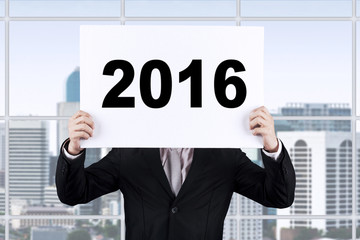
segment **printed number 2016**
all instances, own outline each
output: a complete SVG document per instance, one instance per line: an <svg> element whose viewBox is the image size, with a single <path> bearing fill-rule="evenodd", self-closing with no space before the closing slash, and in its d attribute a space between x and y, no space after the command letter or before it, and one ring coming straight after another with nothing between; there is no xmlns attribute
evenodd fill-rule
<svg viewBox="0 0 360 240"><path fill-rule="evenodd" d="M143 101L149 108L161 108L167 105L171 97L172 87L172 80L170 68L164 61L155 59L146 62L140 72L140 93ZM214 90L216 98L220 105L227 108L235 108L241 106L245 100L246 96L246 85L240 77L234 76L226 77L227 70L231 68L236 72L246 71L243 65L240 61L229 59L220 63L215 72L214 81ZM130 97L118 96L129 87L133 80L135 75L133 66L128 61L122 60L112 60L106 64L103 71L103 75L113 76L117 69L123 70L123 77L107 94L104 99L102 108L135 108L135 97ZM179 82L181 83L190 78L190 105L194 108L202 108L202 60L194 59L188 67L179 73ZM154 68L160 72L161 80L161 88L159 97L156 99L152 96L151 89L151 75ZM236 88L236 93L234 99L229 99L226 94L226 87L232 85Z"/></svg>

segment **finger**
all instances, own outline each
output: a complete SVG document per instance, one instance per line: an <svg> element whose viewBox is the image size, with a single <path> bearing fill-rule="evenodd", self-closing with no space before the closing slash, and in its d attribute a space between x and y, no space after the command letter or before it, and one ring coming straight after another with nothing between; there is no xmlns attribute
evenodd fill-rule
<svg viewBox="0 0 360 240"><path fill-rule="evenodd" d="M79 117L74 120L74 124L77 125L82 124L86 124L93 129L94 129L94 123L92 119L88 117L84 116L80 116L82 117Z"/></svg>
<svg viewBox="0 0 360 240"><path fill-rule="evenodd" d="M83 116L91 118L91 115L88 113L81 110L80 110L75 114L73 116L74 120L75 119L79 117Z"/></svg>
<svg viewBox="0 0 360 240"><path fill-rule="evenodd" d="M261 106L263 107L260 107L260 110L266 114L267 116L271 116L270 112L268 110L265 106Z"/></svg>
<svg viewBox="0 0 360 240"><path fill-rule="evenodd" d="M76 125L73 129L73 131L77 132L82 131L86 132L87 133L91 136L93 136L93 130L89 125L85 124L80 124Z"/></svg>
<svg viewBox="0 0 360 240"><path fill-rule="evenodd" d="M258 117L250 121L250 129L253 130L255 128L259 127L263 127L267 126L267 124L266 120L262 119L264 118Z"/></svg>
<svg viewBox="0 0 360 240"><path fill-rule="evenodd" d="M249 116L250 121L251 121L257 117L260 117L264 119L265 121L268 117L265 112L264 113L261 109L257 109L259 110L253 111L251 112Z"/></svg>
<svg viewBox="0 0 360 240"><path fill-rule="evenodd" d="M252 130L252 134L255 135L266 136L268 133L268 128L263 127L259 127L257 128L256 128Z"/></svg>
<svg viewBox="0 0 360 240"><path fill-rule="evenodd" d="M261 107L256 108L253 110L252 110L250 114L254 114L256 112L262 112L266 114L264 115L271 116L270 112L268 110L265 106L261 106Z"/></svg>
<svg viewBox="0 0 360 240"><path fill-rule="evenodd" d="M91 136L87 133L83 131L76 131L78 132L73 132L71 138L70 137L71 141L73 138L73 140L80 139L89 139L90 137Z"/></svg>

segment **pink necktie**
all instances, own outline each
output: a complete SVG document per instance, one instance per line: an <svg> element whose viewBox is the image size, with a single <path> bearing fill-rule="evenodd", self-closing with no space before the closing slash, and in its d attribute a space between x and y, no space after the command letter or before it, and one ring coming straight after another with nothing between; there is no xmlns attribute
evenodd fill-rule
<svg viewBox="0 0 360 240"><path fill-rule="evenodd" d="M175 149L170 149L169 154L170 152L170 155L165 164L164 169L165 167L165 172L167 176L171 186L173 193L174 193L176 197L182 185L181 163L180 157L178 151Z"/></svg>

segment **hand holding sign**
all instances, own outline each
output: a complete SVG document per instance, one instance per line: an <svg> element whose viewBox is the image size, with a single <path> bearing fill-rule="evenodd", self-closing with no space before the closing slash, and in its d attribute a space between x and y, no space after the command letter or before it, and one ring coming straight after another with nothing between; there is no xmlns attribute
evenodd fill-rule
<svg viewBox="0 0 360 240"><path fill-rule="evenodd" d="M73 155L77 155L78 154L83 150L80 146L80 140L84 140L88 139L93 136L94 123L92 120L91 116L87 113L83 111L80 110L69 119L68 126L69 138L70 140L68 148L68 152Z"/></svg>
<svg viewBox="0 0 360 240"><path fill-rule="evenodd" d="M275 152L278 150L279 144L275 133L274 122L274 121L271 115L267 109L263 106L252 110L249 117L249 122L250 128L252 131L253 135L258 135L262 136L263 140L264 149L267 151L271 152Z"/></svg>
<svg viewBox="0 0 360 240"><path fill-rule="evenodd" d="M93 115L96 126L92 137L82 143L81 147L262 147L261 138L252 136L248 126L248 114L256 107L263 105L263 86L262 82L263 66L263 29L258 27L199 27L177 26L149 27L129 26L81 26L81 109Z"/></svg>

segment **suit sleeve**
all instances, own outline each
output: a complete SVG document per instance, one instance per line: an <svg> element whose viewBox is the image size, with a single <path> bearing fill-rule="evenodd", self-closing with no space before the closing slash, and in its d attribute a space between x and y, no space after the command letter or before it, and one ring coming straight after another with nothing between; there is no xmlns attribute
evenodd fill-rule
<svg viewBox="0 0 360 240"><path fill-rule="evenodd" d="M243 195L267 207L284 208L291 206L294 200L295 184L296 184L295 173L292 163L287 151L283 145L281 153L276 161L261 152L264 168L260 167L254 163L242 152L238 157L236 169L235 192Z"/></svg>
<svg viewBox="0 0 360 240"><path fill-rule="evenodd" d="M61 147L60 153L57 164L56 173L56 184L58 196L61 202L73 206L82 203L87 203L96 198L119 189L119 174L118 163L120 159L120 149L112 149L106 157L84 169L84 163L86 156L86 151L74 160L68 160L62 150L66 140Z"/></svg>

